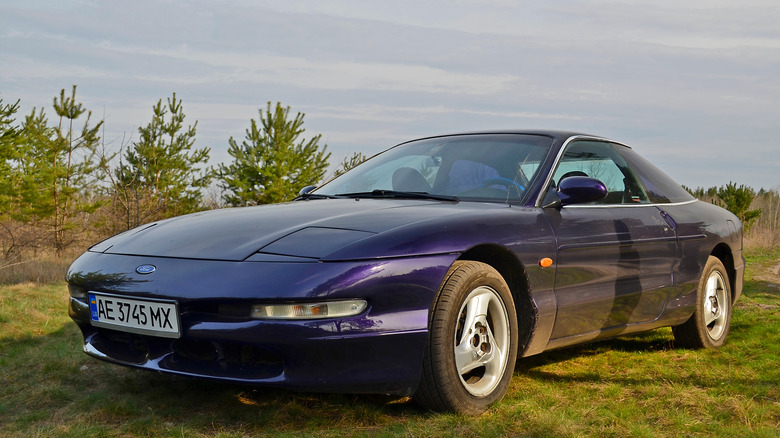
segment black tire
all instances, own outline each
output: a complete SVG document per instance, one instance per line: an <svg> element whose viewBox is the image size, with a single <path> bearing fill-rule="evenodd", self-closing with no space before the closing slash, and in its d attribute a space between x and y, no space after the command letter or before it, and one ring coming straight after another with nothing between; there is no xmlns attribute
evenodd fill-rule
<svg viewBox="0 0 780 438"><path fill-rule="evenodd" d="M672 328L675 340L678 346L689 348L719 348L724 344L729 331L732 302L732 296L728 273L720 260L714 257L710 256L705 266L697 288L696 309L694 313L685 323Z"/></svg>
<svg viewBox="0 0 780 438"><path fill-rule="evenodd" d="M420 384L413 399L423 407L436 411L469 414L483 413L489 405L503 398L511 381L518 349L517 317L511 293L505 281L497 271L487 264L471 261L457 261L450 269L435 301L429 320L429 335L423 362L423 370Z"/></svg>

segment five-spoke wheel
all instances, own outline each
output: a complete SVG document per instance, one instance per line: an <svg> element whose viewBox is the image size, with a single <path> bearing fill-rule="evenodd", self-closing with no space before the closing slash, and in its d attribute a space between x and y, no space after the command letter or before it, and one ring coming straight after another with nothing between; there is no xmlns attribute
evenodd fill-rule
<svg viewBox="0 0 780 438"><path fill-rule="evenodd" d="M495 290L486 286L479 286L470 293L461 307L454 339L455 363L461 382L469 393L475 396L485 396L494 390L503 376L507 363L507 356L509 352L510 333L506 309L501 298Z"/></svg>
<svg viewBox="0 0 780 438"><path fill-rule="evenodd" d="M699 284L697 292L697 305L696 310L689 320L681 325L672 328L676 342L681 346L691 348L716 348L723 345L727 336L729 329L731 310L731 290L726 269L720 260L711 256L705 266Z"/></svg>
<svg viewBox="0 0 780 438"><path fill-rule="evenodd" d="M483 263L471 261L458 261L451 268L435 302L431 313L429 338L424 358L422 378L414 399L423 406L440 411L454 411L462 413L481 413L492 403L502 398L506 392L512 376L517 352L517 318L513 299L506 282L496 270Z"/></svg>

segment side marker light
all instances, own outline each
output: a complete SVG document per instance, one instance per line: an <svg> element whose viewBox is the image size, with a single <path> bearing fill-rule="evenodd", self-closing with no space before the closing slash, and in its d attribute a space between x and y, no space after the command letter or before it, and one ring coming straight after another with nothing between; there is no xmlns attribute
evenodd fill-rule
<svg viewBox="0 0 780 438"><path fill-rule="evenodd" d="M539 261L539 265L543 268L546 268L552 266L553 262L554 261L550 258L547 257L543 258Z"/></svg>

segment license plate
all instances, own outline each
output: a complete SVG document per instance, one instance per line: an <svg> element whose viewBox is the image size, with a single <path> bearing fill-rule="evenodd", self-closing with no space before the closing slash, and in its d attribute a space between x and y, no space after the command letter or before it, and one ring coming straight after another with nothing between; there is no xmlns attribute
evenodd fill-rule
<svg viewBox="0 0 780 438"><path fill-rule="evenodd" d="M89 301L92 326L109 328L127 332L172 338L180 338L180 330L177 303L172 301L151 300L89 293Z"/></svg>

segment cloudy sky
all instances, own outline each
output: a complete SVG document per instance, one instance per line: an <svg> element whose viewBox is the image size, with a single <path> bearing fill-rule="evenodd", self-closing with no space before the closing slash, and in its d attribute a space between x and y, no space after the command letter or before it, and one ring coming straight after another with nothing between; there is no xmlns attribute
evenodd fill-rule
<svg viewBox="0 0 780 438"><path fill-rule="evenodd" d="M182 99L188 123L198 122L197 146L212 148L212 164L229 160L227 138L242 139L249 122L268 101L279 102L305 114L307 134L322 133L335 162L357 150L370 155L401 141L427 135L498 128L544 128L576 130L627 142L684 185L709 187L733 181L755 187L780 188L780 0L594 0L572 1L470 0L182 1L3 0L0 4L0 96L6 104L20 99L24 112L43 105L51 115L51 100L63 88L78 84L78 98L98 117L106 119L105 141L110 149L137 138L137 128L150 122L152 105L174 93Z"/></svg>

